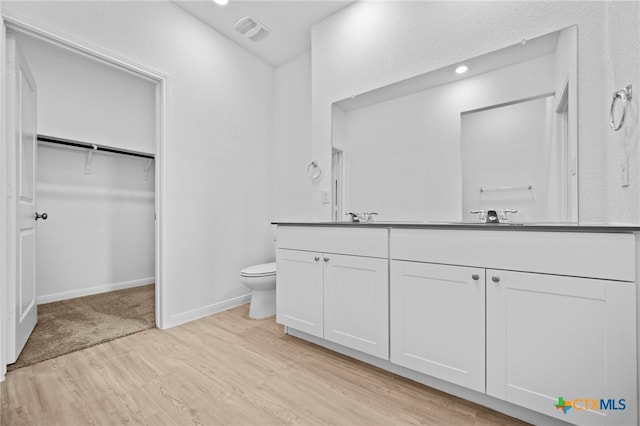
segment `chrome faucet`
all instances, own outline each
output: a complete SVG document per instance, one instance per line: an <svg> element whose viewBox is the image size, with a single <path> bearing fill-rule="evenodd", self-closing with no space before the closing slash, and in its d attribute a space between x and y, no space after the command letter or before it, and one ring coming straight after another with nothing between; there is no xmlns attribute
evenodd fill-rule
<svg viewBox="0 0 640 426"><path fill-rule="evenodd" d="M518 213L518 210L508 209L504 209L499 211L499 220L504 223L507 223L509 220L508 213Z"/></svg>
<svg viewBox="0 0 640 426"><path fill-rule="evenodd" d="M362 222L362 223L372 221L374 215L378 215L378 213L374 212L365 212L361 213L350 212L345 214L351 216L351 221L355 223L359 223Z"/></svg>
<svg viewBox="0 0 640 426"><path fill-rule="evenodd" d="M480 223L486 223L487 221L487 214L485 210L481 209L477 210L471 210L470 213L479 215L478 218Z"/></svg>
<svg viewBox="0 0 640 426"><path fill-rule="evenodd" d="M494 210L488 210L487 212L487 216L486 223L500 223L499 220L497 212Z"/></svg>
<svg viewBox="0 0 640 426"><path fill-rule="evenodd" d="M360 215L360 220L363 222L368 222L373 220L373 216L376 215L378 215L378 213L374 212L365 212Z"/></svg>
<svg viewBox="0 0 640 426"><path fill-rule="evenodd" d="M350 212L345 214L351 216L351 221L354 222L360 222L360 219L358 213Z"/></svg>
<svg viewBox="0 0 640 426"><path fill-rule="evenodd" d="M493 210L484 211L486 210L471 210L470 213L479 215L479 223L508 223L508 213L517 213L519 210L507 209L497 211Z"/></svg>

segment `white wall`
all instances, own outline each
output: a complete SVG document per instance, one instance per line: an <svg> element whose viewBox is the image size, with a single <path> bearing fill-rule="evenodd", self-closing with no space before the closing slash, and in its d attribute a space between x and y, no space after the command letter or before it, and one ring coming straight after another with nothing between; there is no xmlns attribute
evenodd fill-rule
<svg viewBox="0 0 640 426"><path fill-rule="evenodd" d="M606 78L602 83L603 95L599 104L604 120L608 122L612 93L632 84L634 93L623 129L616 132L611 131L608 124L604 125L606 134L603 141L607 149L607 203L610 223L637 224L640 220L640 114L638 90L640 89L640 5L637 1L629 2L610 1L606 3L605 13L606 21L606 36L605 55L600 62L606 65ZM624 156L629 156L630 187L621 187L620 164Z"/></svg>
<svg viewBox="0 0 640 426"><path fill-rule="evenodd" d="M509 214L509 219L519 222L539 222L550 221L547 215L549 186L557 182L549 182L550 151L552 131L554 96L468 113L461 116L460 135L462 174L462 213L464 221L478 221L478 216L469 212L476 209L501 211L505 209L518 210L516 214ZM499 189L509 187L514 189Z"/></svg>
<svg viewBox="0 0 640 426"><path fill-rule="evenodd" d="M323 165L330 165L331 123L331 103L361 93L414 76L530 38L573 25L578 25L578 41L579 181L579 206L581 222L602 222L616 219L616 207L607 203L613 180L618 178L611 165L607 166L607 128L610 93L608 75L624 71L632 76L624 79L615 86L627 85L627 80L637 78L637 60L640 50L624 42L623 38L637 39L638 21L637 4L628 2L599 2L476 2L358 2L316 25L312 33L313 157ZM628 209L624 221L640 223L640 206L628 192L618 197ZM320 203L319 187L312 197L315 219L330 219L330 208ZM614 54L620 59L625 51L629 57L619 61L605 61L606 45L618 43L627 46ZM634 172L632 191L636 192L640 181ZM605 25L605 15L608 9L610 26ZM607 70L605 62L612 62L612 69ZM637 149L631 164L637 164Z"/></svg>
<svg viewBox="0 0 640 426"><path fill-rule="evenodd" d="M167 109L166 138L163 155L163 248L160 267L163 283L164 328L206 315L247 300L248 291L238 281L241 267L262 262L266 258L265 243L270 237L268 202L268 178L273 99L274 69L169 2L46 2L6 2L6 9L103 50L158 71L167 75Z"/></svg>
<svg viewBox="0 0 640 426"><path fill-rule="evenodd" d="M313 184L306 174L306 168L311 160L311 54L308 52L278 67L275 74L274 129L272 156L272 164L271 219L275 221L283 221L308 220L312 213L311 206L311 189ZM330 174L330 169L324 171Z"/></svg>
<svg viewBox="0 0 640 426"><path fill-rule="evenodd" d="M99 152L92 156L90 175L85 173L86 149L62 147L45 143L38 146L38 210L48 212L48 219L37 222L38 242L36 251L38 303L44 303L140 285L154 283L155 245L154 213L155 209L154 182L154 168L150 167L148 179L145 179L146 158Z"/></svg>
<svg viewBox="0 0 640 426"><path fill-rule="evenodd" d="M18 35L17 40L29 64L38 86L38 130L41 134L143 152L155 153L155 84L150 81L29 36Z"/></svg>

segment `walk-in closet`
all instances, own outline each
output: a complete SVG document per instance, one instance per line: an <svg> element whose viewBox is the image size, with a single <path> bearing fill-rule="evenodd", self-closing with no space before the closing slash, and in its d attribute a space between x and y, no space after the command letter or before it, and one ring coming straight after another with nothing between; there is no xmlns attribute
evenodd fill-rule
<svg viewBox="0 0 640 426"><path fill-rule="evenodd" d="M31 35L17 33L12 35L24 61L29 67L37 88L37 137L35 166L37 206L35 257L35 296L38 322L18 359L9 369L14 369L147 329L155 327L155 197L156 87L154 82L91 56Z"/></svg>

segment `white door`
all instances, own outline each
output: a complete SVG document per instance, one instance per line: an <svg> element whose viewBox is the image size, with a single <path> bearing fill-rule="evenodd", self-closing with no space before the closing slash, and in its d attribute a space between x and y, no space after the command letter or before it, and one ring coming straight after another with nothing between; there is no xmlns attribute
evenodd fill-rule
<svg viewBox="0 0 640 426"><path fill-rule="evenodd" d="M276 307L276 319L279 323L318 337L323 337L323 269L322 254L312 252L296 250L278 249L276 260L277 264Z"/></svg>
<svg viewBox="0 0 640 426"><path fill-rule="evenodd" d="M487 394L568 422L583 425L619 425L636 424L637 404L635 283L497 270L487 270Z"/></svg>
<svg viewBox="0 0 640 426"><path fill-rule="evenodd" d="M384 258L376 258L331 254L325 254L323 259L324 265L324 337L328 340L383 359L389 359L388 336L388 260Z"/></svg>
<svg viewBox="0 0 640 426"><path fill-rule="evenodd" d="M393 260L391 264L390 307L391 362L481 392L485 392L485 269Z"/></svg>
<svg viewBox="0 0 640 426"><path fill-rule="evenodd" d="M22 54L19 49L13 36L7 34L7 164L9 189L8 194L8 254L7 310L8 314L7 339L7 363L14 363L18 357L37 322L35 254L36 236L36 179L37 163L36 88L34 79Z"/></svg>

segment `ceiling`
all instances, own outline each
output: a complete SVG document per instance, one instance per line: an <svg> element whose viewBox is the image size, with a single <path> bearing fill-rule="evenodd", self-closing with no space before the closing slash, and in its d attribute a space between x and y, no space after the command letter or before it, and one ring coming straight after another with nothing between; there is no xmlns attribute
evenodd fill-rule
<svg viewBox="0 0 640 426"><path fill-rule="evenodd" d="M310 32L313 25L351 4L356 0L287 0L283 1L261 0L230 0L226 6L219 6L211 0L172 0L176 5L257 56L274 66L277 66L311 49L311 41ZM261 41L255 42L244 37L234 30L234 24L246 15L260 22L271 30L270 35Z"/></svg>

